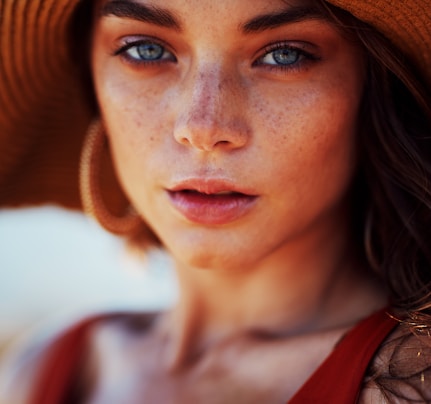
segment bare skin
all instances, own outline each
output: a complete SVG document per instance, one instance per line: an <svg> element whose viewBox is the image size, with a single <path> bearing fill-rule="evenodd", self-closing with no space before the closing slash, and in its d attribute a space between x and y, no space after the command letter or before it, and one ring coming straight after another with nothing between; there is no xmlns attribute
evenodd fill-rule
<svg viewBox="0 0 431 404"><path fill-rule="evenodd" d="M97 97L121 183L137 211L145 218L174 259L181 291L179 302L170 312L160 315L146 333L135 335L117 323L101 325L94 335L92 364L96 382L91 388L89 404L105 403L114 398L123 403L147 402L174 403L285 402L297 391L351 326L386 303L378 282L357 261L350 232L348 191L356 165L355 143L357 118L364 78L363 54L330 24L312 14L263 27L255 22L264 15L293 15L294 8L313 5L311 1L223 0L216 3L209 0L137 0L139 7L115 8L109 0L97 1L92 50L92 69ZM217 200L233 202L235 209L221 207ZM219 192L230 195L216 199Z"/></svg>

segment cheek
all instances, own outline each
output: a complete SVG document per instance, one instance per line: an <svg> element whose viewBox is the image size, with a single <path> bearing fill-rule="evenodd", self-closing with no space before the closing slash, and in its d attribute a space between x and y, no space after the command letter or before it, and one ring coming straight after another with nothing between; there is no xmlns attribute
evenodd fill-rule
<svg viewBox="0 0 431 404"><path fill-rule="evenodd" d="M145 131L146 128L161 122L159 115L164 109L157 100L159 99L151 87L138 86L129 80L124 80L108 74L108 78L98 89L98 97L102 115L105 121L109 127L121 129L125 135L131 137L128 132L141 131Z"/></svg>
<svg viewBox="0 0 431 404"><path fill-rule="evenodd" d="M342 91L337 90L331 91L320 91L313 89L302 91L295 91L289 90L278 94L277 98L271 98L265 94L254 103L250 116L254 116L255 132L263 134L262 141L274 146L274 150L284 147L293 148L297 150L309 147L309 146L319 148L334 142L343 141L343 138L349 138L351 133L355 131L357 113L360 101L347 95Z"/></svg>
<svg viewBox="0 0 431 404"><path fill-rule="evenodd" d="M168 122L169 94L161 94L160 89L156 82L146 86L144 81L133 80L129 77L125 77L115 71L119 68L113 71L108 70L97 76L100 85L96 86L99 104L102 117L109 130L110 138L119 154L124 148L124 152L137 150L144 151L146 145L153 143L162 137ZM129 158L136 154L132 153Z"/></svg>
<svg viewBox="0 0 431 404"><path fill-rule="evenodd" d="M360 97L360 91L353 92L353 88L345 89L325 84L308 86L304 89L289 89L277 92L277 97L274 101L274 95L266 94L256 99L253 110L257 127L256 131L263 134L258 140L261 153L257 155L256 166L268 168L276 186L282 188L294 184L297 197L303 199L305 193L316 192L314 193L334 194L345 188L350 180L356 164L356 126Z"/></svg>
<svg viewBox="0 0 431 404"><path fill-rule="evenodd" d="M165 136L168 130L165 111L167 107L156 101L156 94L153 90L139 86L132 86L129 81L116 78L114 74L106 74L105 76L99 75L99 81L104 84L96 87L101 115L107 130L107 135L109 139L111 152L119 179L123 186L124 190L133 204L135 200L141 200L146 197L145 187L150 183L149 179L158 172L151 167L165 167L168 156L161 158L160 153L162 143L169 139Z"/></svg>

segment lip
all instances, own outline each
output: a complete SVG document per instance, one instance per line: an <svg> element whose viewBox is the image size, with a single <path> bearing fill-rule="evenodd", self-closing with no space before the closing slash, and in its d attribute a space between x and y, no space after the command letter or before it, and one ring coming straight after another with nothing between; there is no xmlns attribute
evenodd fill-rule
<svg viewBox="0 0 431 404"><path fill-rule="evenodd" d="M194 223L206 225L221 225L230 223L245 215L253 206L257 200L258 196L249 190L238 186L228 181L217 179L191 179L182 181L167 189L167 192L172 205L178 212L188 220Z"/></svg>

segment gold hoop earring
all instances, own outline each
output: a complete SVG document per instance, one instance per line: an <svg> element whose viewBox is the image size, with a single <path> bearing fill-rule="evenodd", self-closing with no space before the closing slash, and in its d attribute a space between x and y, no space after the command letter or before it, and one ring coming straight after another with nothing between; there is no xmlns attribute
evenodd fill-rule
<svg viewBox="0 0 431 404"><path fill-rule="evenodd" d="M99 120L95 120L89 127L84 142L81 154L80 167L80 189L81 199L85 213L97 220L102 227L115 234L122 235L131 235L135 234L142 228L143 222L136 212L130 204L123 215L117 216L109 210L103 199L100 183L100 178L102 163L102 157L107 147L107 138L103 126Z"/></svg>

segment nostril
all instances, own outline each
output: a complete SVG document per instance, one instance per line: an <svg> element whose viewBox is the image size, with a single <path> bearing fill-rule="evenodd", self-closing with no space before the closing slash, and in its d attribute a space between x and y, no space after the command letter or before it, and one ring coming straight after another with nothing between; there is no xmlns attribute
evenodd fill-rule
<svg viewBox="0 0 431 404"><path fill-rule="evenodd" d="M246 121L242 117L232 116L233 114L225 110L223 114L208 114L205 116L196 112L178 116L174 128L174 137L179 144L188 147L192 147L198 150L205 151L211 151L216 148L229 149L243 147L247 142L250 137L250 129Z"/></svg>

